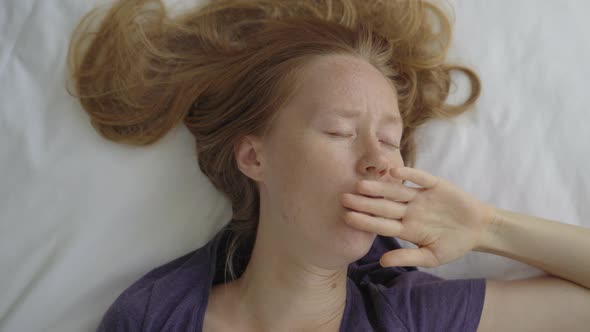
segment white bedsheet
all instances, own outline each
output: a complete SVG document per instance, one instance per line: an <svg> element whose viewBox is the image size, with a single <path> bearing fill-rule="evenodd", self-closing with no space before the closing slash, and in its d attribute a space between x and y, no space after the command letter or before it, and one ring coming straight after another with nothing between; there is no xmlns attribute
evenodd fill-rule
<svg viewBox="0 0 590 332"><path fill-rule="evenodd" d="M64 88L66 51L72 27L96 1L58 0L5 0L0 3L0 331L92 331L117 295L147 271L204 244L231 216L230 204L217 193L198 169L192 136L180 126L153 147L133 148L106 141L94 131L76 99L69 96ZM473 67L483 79L483 94L475 110L451 121L432 122L419 131L421 145L416 167L448 179L485 201L503 208L590 228L590 150L590 113L587 105L590 50L590 22L586 18L590 5L589 1L455 0L455 41L450 58ZM503 257L470 251L464 258L435 269L421 269L448 278L484 277L502 279L522 278L543 273L537 269ZM465 78L459 77L455 101L464 93Z"/></svg>

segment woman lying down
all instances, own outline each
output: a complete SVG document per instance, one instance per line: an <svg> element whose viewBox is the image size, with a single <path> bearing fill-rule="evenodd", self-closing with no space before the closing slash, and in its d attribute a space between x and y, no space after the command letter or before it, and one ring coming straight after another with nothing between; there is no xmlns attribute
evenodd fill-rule
<svg viewBox="0 0 590 332"><path fill-rule="evenodd" d="M451 24L443 9L423 1L283 0L216 1L171 18L160 1L118 1L106 12L91 12L76 30L69 54L75 93L100 135L124 144L147 145L157 141L178 124L184 124L195 137L199 169L232 204L232 220L204 246L150 271L125 290L105 313L98 331L586 331L590 328L590 230L497 208L481 201L445 179L413 167L416 153L415 129L430 120L458 116L473 106L480 94L480 78L469 68L444 63L451 40ZM460 258L471 250L506 256L545 270L546 276L510 281L478 279L448 280L417 270L417 266L433 268ZM463 105L447 105L452 69L464 72L471 80L471 94ZM396 238L414 243L418 248L401 248ZM89 24L100 15L99 25ZM405 186L407 180L419 186Z"/></svg>

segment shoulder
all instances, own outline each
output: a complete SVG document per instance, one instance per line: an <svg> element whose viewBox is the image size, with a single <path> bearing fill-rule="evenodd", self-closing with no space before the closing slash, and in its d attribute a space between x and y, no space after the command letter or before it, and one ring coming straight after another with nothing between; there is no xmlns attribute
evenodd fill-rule
<svg viewBox="0 0 590 332"><path fill-rule="evenodd" d="M381 311L387 311L404 323L407 329L413 331L476 331L482 314L485 296L486 279L463 279L449 280L424 272L416 270L396 274L389 280L376 284L372 283L366 286L367 291L377 295L372 296L375 307L382 307ZM386 270L390 268L382 268Z"/></svg>
<svg viewBox="0 0 590 332"><path fill-rule="evenodd" d="M486 285L486 279L466 279L448 280L419 270L415 267L382 267L379 263L379 259L384 253L401 247L395 238L378 236L369 252L363 257L349 266L349 276L366 304L371 305L366 310L376 320L375 324L379 326L401 326L410 331L476 331L483 309Z"/></svg>
<svg viewBox="0 0 590 332"><path fill-rule="evenodd" d="M138 296L131 296L128 292L124 291L107 310L103 316L99 326L98 327L97 332L117 331L141 331L146 311L147 304L147 300Z"/></svg>
<svg viewBox="0 0 590 332"><path fill-rule="evenodd" d="M98 331L125 331L158 330L172 317L184 314L176 312L181 308L193 307L198 303L199 295L203 290L194 286L203 285L207 283L203 279L207 277L208 268L205 264L204 254L203 250L195 250L154 269L144 275L121 293L106 311L98 327Z"/></svg>

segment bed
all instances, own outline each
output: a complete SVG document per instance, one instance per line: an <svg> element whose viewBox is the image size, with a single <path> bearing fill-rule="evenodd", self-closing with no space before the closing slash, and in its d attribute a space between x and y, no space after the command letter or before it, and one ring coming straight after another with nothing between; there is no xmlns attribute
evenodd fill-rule
<svg viewBox="0 0 590 332"><path fill-rule="evenodd" d="M116 144L99 137L78 103L64 88L66 51L71 30L87 9L107 1L49 0L3 0L0 9L0 331L94 331L104 311L125 288L149 270L203 245L232 217L229 204L198 170L193 138L185 127L178 127L154 145L140 148ZM418 131L419 149L415 167L449 179L488 204L565 223L590 227L590 111L587 102L590 72L590 39L589 2L582 0L557 1L547 0L454 0L455 36L449 59L473 67L483 80L483 94L474 110L450 121L432 121ZM418 268L449 279L470 278L517 279L543 274L541 270L504 257L471 251L461 259L436 268ZM457 74L451 101L461 101L467 90L467 79ZM414 247L410 243L400 240L403 247Z"/></svg>

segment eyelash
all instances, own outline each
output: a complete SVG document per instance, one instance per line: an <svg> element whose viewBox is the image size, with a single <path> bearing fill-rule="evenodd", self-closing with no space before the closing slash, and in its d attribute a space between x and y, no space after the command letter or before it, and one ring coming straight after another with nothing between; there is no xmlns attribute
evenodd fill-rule
<svg viewBox="0 0 590 332"><path fill-rule="evenodd" d="M348 135L336 133L327 133L330 135L340 137L350 137L354 135ZM387 145L393 147L397 149L399 149L399 147L393 144L387 142L383 142Z"/></svg>

